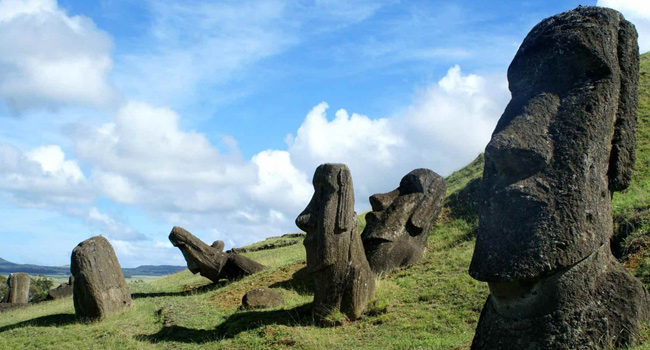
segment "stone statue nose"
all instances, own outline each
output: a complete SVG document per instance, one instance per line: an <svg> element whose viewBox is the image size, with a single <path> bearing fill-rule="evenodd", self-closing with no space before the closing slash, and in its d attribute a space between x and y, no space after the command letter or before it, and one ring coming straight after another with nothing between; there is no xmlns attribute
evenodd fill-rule
<svg viewBox="0 0 650 350"><path fill-rule="evenodd" d="M397 190L392 192L372 195L369 199L371 206L373 211L382 211L389 207L398 194Z"/></svg>
<svg viewBox="0 0 650 350"><path fill-rule="evenodd" d="M311 213L304 213L306 214L302 214L297 217L295 222L297 227L306 232L310 230L311 229L315 228L315 224L312 216Z"/></svg>

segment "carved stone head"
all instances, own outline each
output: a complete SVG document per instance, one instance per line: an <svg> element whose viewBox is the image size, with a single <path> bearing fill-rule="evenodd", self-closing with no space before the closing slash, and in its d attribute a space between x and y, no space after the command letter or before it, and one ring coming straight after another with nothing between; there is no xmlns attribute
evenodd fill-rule
<svg viewBox="0 0 650 350"><path fill-rule="evenodd" d="M307 234L304 240L307 257L307 269L313 272L342 261L348 261L349 257L351 233L356 229L356 215L354 211L354 196L351 176L348 167L343 164L328 164L321 164L316 170L313 178L314 194L310 202L303 212L296 218L296 225Z"/></svg>
<svg viewBox="0 0 650 350"><path fill-rule="evenodd" d="M362 238L367 257L371 267L375 273L386 271L396 267L408 265L419 261L424 253L427 239L443 205L446 189L446 184L443 178L429 169L415 169L402 178L398 188L390 192L371 196L369 201L373 210L366 215L366 226L362 234Z"/></svg>
<svg viewBox="0 0 650 350"><path fill-rule="evenodd" d="M608 241L612 232L611 194L629 186L634 160L638 70L638 51L635 28L617 12L590 7L582 7L542 21L526 37L509 68L508 77L512 98L499 121L485 152L485 163L482 186L482 200L479 205L479 232L469 273L476 279L491 282L504 282L532 279L574 265L591 254Z"/></svg>

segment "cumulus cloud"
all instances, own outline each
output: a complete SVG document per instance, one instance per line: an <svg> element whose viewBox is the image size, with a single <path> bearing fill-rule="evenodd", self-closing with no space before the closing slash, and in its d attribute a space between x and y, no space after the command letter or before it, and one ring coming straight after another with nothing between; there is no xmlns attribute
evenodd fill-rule
<svg viewBox="0 0 650 350"><path fill-rule="evenodd" d="M96 27L92 20L82 16L69 16L58 7L56 0L1 0L0 5L0 98L17 112L34 107L56 107L62 104L105 106L114 99L114 92L107 80L107 76L112 67L110 52L112 43L110 37Z"/></svg>
<svg viewBox="0 0 650 350"><path fill-rule="evenodd" d="M311 194L311 187L306 175L293 166L288 152L276 150L262 151L250 160L243 159L234 139L227 137L223 141L228 147L228 153L222 153L210 142L205 134L190 130L183 130L179 124L179 114L167 108L158 108L142 102L129 101L117 113L114 121L80 131L76 140L76 153L79 159L90 165L92 182L100 193L120 204L137 206L174 225L187 225L192 231L216 227L237 237L234 241L241 243L293 230L293 215Z"/></svg>
<svg viewBox="0 0 650 350"><path fill-rule="evenodd" d="M598 0L597 3L598 6L606 7L618 10L624 15L626 19L630 21L635 25L639 35L638 39L640 52L643 53L650 51L650 2L646 0Z"/></svg>
<svg viewBox="0 0 650 350"><path fill-rule="evenodd" d="M97 227L109 237L115 239L126 241L146 240L146 236L136 231L132 228L119 222L107 214L102 212L97 207L91 207L88 211L85 217L90 224Z"/></svg>
<svg viewBox="0 0 650 350"><path fill-rule="evenodd" d="M295 136L288 135L289 153L296 167L310 175L318 164L329 162L346 163L350 167L354 181L358 210L368 209L367 197L373 193L388 191L397 186L400 178L414 168L425 167L444 175L465 165L483 150L510 96L504 76L493 76L463 75L459 66L453 66L440 81L417 93L412 103L405 112L389 118L373 119L367 116L356 114L349 115L345 110L338 110L332 120L328 120L326 113L328 106L325 102L317 105L307 116Z"/></svg>
<svg viewBox="0 0 650 350"><path fill-rule="evenodd" d="M40 147L24 152L10 145L4 144L0 146L0 190L16 202L22 205L48 208L60 206L90 203L94 197L92 187L74 160L66 160L64 152L59 146L53 145Z"/></svg>
<svg viewBox="0 0 650 350"><path fill-rule="evenodd" d="M308 202L312 194L311 177L315 168L324 162L339 162L348 164L352 171L357 197L357 210L368 209L367 197L373 193L388 191L397 186L401 177L414 168L425 167L446 175L465 164L482 151L509 97L504 77L498 76L481 76L462 73L459 66L453 66L440 81L416 93L411 106L398 115L376 119L339 109L329 120L326 102L316 105L306 116L295 135L287 135L287 150L263 150L248 160L242 158L235 139L225 138L229 153L222 153L201 133L180 128L178 114L172 110L134 101L127 102L117 113L114 121L82 131L76 141L76 155L91 167L91 179L98 191L120 204L137 206L173 225L185 225L196 232L219 232L220 237L228 237L229 244L240 245L272 235L295 231L293 220ZM132 231L122 228L112 230L113 222L95 214L96 223L103 223L105 232L121 231L128 236Z"/></svg>
<svg viewBox="0 0 650 350"><path fill-rule="evenodd" d="M212 232L207 239L223 238L231 246L239 246L270 236L296 231L293 221L312 196L311 176L318 165L327 162L347 163L352 170L358 212L368 209L367 197L373 193L389 191L397 186L401 177L414 168L425 167L444 175L464 165L482 151L509 97L504 77L463 74L459 66L454 66L436 83L416 92L411 105L398 115L377 119L340 109L329 119L327 102L319 103L306 116L295 135L287 135L287 150L265 149L247 160L243 158L233 137L225 137L227 152L220 152L203 133L181 128L179 115L173 110L136 101L128 101L116 113L113 121L80 129L75 138L75 155L87 167L89 176L85 175L76 160L69 159L59 146L47 145L24 152L10 146L0 146L0 189L25 205L38 205L48 207L66 215L80 218L114 241L119 252L136 260L136 251L146 251L157 257L169 253L169 247L145 235L102 210L93 202L102 195L121 205L139 208L171 225L181 225L200 235Z"/></svg>

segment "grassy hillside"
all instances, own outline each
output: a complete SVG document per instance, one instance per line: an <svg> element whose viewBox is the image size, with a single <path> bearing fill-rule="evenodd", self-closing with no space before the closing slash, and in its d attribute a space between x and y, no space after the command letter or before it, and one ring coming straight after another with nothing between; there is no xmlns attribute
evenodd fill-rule
<svg viewBox="0 0 650 350"><path fill-rule="evenodd" d="M78 323L74 317L71 299L48 302L22 309L0 314L0 349L34 348L55 349L196 349L200 348L233 349L371 349L384 348L407 349L467 349L471 341L481 308L488 293L486 285L473 280L466 274L473 249L476 220L475 200L482 170L483 157L479 156L476 160L448 178L448 196L444 216L429 238L427 255L421 263L406 269L401 269L382 277L377 284L377 298L367 315L359 321L332 327L317 327L309 315L309 305L312 299L311 284L299 270L305 265L304 247L300 244L243 253L268 266L267 270L235 282L212 284L208 280L185 271L147 283L130 283L135 305L124 313L99 323ZM617 229L627 266L642 278L647 257L644 249L638 249L633 256L630 252L636 241L645 239L650 183L650 78L650 55L642 57L642 91L638 134L639 144L637 171L630 189L614 196ZM267 286L276 289L285 297L286 306L274 309L257 311L238 311L241 298L247 290ZM272 239L252 246L253 250L276 242ZM366 224L360 216L359 226ZM648 344L637 349L650 349Z"/></svg>

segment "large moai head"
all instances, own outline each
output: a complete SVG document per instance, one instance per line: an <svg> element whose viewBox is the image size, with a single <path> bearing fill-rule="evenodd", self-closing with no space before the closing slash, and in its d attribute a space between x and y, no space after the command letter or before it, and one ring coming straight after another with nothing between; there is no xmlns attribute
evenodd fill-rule
<svg viewBox="0 0 650 350"><path fill-rule="evenodd" d="M616 11L593 7L581 7L546 19L533 28L523 42L508 70L509 87L513 97L499 121L486 149L478 237L469 273L476 279L491 282L507 282L533 279L576 264L587 257L608 241L612 232L611 200L612 192L624 189L629 185L635 158L635 133L639 60L636 29Z"/></svg>
<svg viewBox="0 0 650 350"><path fill-rule="evenodd" d="M433 226L439 215L443 205L446 189L446 184L443 178L429 169L415 169L402 178L398 188L390 192L371 196L369 201L373 210L366 215L366 226L362 234L363 243L370 266L375 273L387 271L396 267L408 265L419 261L424 253L427 239Z"/></svg>
<svg viewBox="0 0 650 350"><path fill-rule="evenodd" d="M307 269L313 273L338 262L349 261L351 234L356 228L356 215L354 211L354 195L351 174L346 164L331 164L327 163L319 166L316 170L313 178L314 194L308 205L296 220L296 225L307 234L304 240L307 257Z"/></svg>

